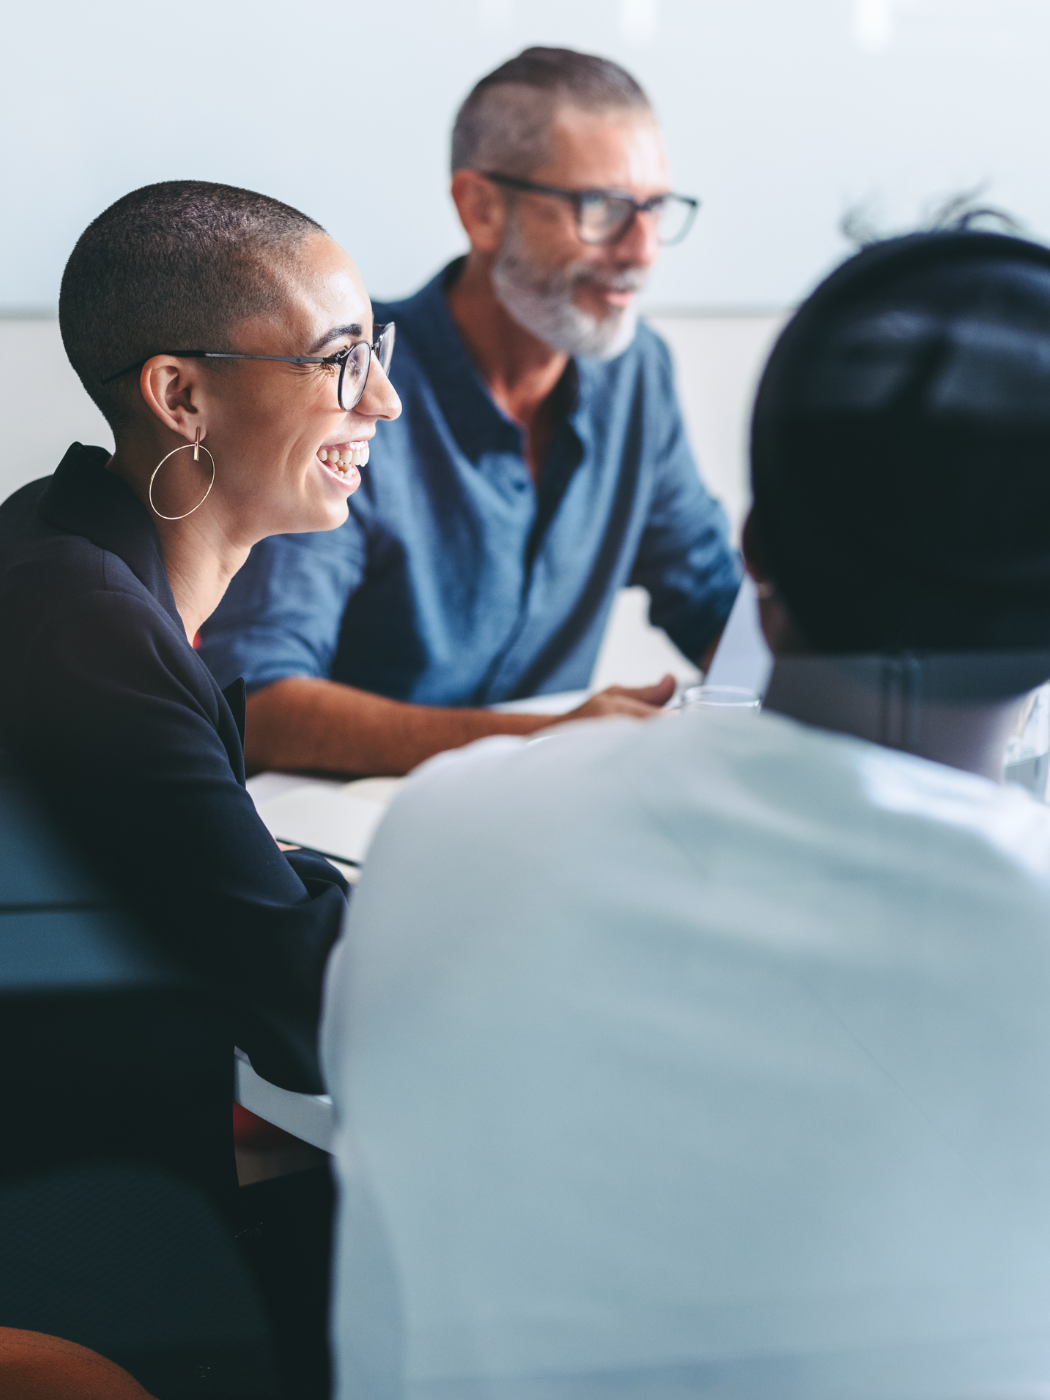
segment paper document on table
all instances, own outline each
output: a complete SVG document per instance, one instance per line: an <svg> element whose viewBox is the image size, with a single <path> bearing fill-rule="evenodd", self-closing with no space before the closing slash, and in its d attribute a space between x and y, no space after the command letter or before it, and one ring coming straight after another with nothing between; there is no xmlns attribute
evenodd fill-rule
<svg viewBox="0 0 1050 1400"><path fill-rule="evenodd" d="M356 865L362 864L377 828L402 780L395 778L369 778L337 786L330 782L305 779L280 795L256 803L259 814L272 835L280 841L310 848L330 857Z"/></svg>
<svg viewBox="0 0 1050 1400"><path fill-rule="evenodd" d="M528 713L542 715L562 715L584 703L590 694L586 689L573 691L552 693L523 699L492 704L486 708L499 713Z"/></svg>

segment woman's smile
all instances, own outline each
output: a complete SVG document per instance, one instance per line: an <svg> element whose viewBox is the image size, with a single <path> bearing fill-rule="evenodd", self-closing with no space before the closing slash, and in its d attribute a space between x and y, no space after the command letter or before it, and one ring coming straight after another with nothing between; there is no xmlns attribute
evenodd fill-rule
<svg viewBox="0 0 1050 1400"><path fill-rule="evenodd" d="M369 457L369 446L367 440L358 440L328 445L320 448L316 455L327 471L342 484L350 486L351 490L355 489L360 482L360 468L367 464Z"/></svg>

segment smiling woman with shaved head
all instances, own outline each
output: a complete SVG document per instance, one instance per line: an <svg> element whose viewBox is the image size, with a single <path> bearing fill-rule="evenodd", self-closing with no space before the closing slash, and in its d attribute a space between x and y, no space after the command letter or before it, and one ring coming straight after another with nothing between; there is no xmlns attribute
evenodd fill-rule
<svg viewBox="0 0 1050 1400"><path fill-rule="evenodd" d="M394 328L374 326L371 305L352 260L313 220L271 198L222 185L178 180L129 193L98 217L80 237L64 273L60 306L61 331L69 359L115 431L115 453L74 443L52 476L26 486L0 507L0 639L8 670L0 704L3 745L47 792L100 865L226 995L231 1034L262 1075L290 1089L321 1091L315 1044L324 964L340 928L346 885L335 869L317 855L280 851L257 815L244 785L242 683L220 689L191 643L255 543L274 533L330 531L343 523L378 421L398 417L400 403L386 376Z"/></svg>

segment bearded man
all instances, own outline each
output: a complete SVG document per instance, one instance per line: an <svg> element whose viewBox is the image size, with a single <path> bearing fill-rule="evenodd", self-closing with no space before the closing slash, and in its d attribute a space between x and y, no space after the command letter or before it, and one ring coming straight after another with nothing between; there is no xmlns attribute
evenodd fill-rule
<svg viewBox="0 0 1050 1400"><path fill-rule="evenodd" d="M202 655L222 683L243 675L249 692L246 749L248 767L400 774L435 753L495 732L526 734L552 723L548 715L493 713L485 705L587 687L615 593L622 585L643 585L651 596L650 615L691 661L707 662L729 613L741 576L723 510L704 488L686 440L667 348L637 317L634 301L663 243L680 241L691 224L697 201L671 192L661 134L646 95L627 71L604 59L561 49L530 48L481 80L462 104L452 134L452 195L471 247L412 298L374 307L375 323L396 323L397 351L389 370L404 412L372 449L371 465L342 529L326 534L278 537L258 544L202 636ZM656 713L674 689L667 676L652 688L607 690L565 717Z"/></svg>

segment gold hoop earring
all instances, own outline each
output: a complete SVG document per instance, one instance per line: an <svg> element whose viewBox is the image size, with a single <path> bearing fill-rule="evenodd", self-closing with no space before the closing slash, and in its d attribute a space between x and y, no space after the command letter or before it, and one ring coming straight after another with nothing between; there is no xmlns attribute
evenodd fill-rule
<svg viewBox="0 0 1050 1400"><path fill-rule="evenodd" d="M158 518L168 521L176 521L187 518L204 504L215 482L216 470L214 458L201 441L201 430L198 426L194 443L186 443L168 453L155 468L150 478L148 492L149 505ZM193 460L198 462L201 450L206 453L211 463L211 480L201 500L190 510L181 515L165 515L156 508L152 496L154 481L164 463L179 452L192 447L193 453Z"/></svg>

